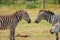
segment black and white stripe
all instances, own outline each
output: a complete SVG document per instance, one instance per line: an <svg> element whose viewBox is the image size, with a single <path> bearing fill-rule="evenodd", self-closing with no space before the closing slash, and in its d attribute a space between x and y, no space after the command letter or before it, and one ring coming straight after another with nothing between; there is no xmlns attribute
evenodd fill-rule
<svg viewBox="0 0 60 40"><path fill-rule="evenodd" d="M50 23L54 28L53 27L50 31L50 33L53 33L51 34L55 33L56 35L56 40L58 40L58 31L60 31L60 14L57 15L50 11L42 10L40 11L39 12L37 19L35 21L36 23L40 23L38 22L41 21L43 19ZM51 30L53 29L54 31ZM56 30L54 30L54 29L55 29Z"/></svg>
<svg viewBox="0 0 60 40"><path fill-rule="evenodd" d="M5 17L4 15L0 15L0 30L8 29L9 28L10 29L10 40L15 40L14 35L15 35L15 28L20 20L23 18L26 21L29 23L31 22L31 20L28 14L25 10L18 10L18 11L14 12L14 14L11 15L6 15ZM24 16L23 15L24 15ZM23 17L24 17L24 18Z"/></svg>

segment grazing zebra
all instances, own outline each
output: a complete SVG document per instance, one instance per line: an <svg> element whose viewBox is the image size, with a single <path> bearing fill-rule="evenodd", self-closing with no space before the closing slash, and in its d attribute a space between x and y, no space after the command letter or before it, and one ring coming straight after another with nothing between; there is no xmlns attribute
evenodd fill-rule
<svg viewBox="0 0 60 40"><path fill-rule="evenodd" d="M41 21L43 19L50 23L52 26L51 30L50 31L51 34L55 33L56 35L56 40L58 40L58 33L60 30L60 15L56 15L52 12L50 11L43 10L39 11L39 13L35 21L35 23L39 23L39 21Z"/></svg>
<svg viewBox="0 0 60 40"><path fill-rule="evenodd" d="M5 15L7 16L1 15L0 16L0 30L8 29L9 27L10 31L10 40L15 40L14 36L15 34L15 28L17 25L20 20L21 22L21 19L23 19L29 23L31 22L31 20L28 14L25 10L19 10L15 12L13 13L15 14L9 15Z"/></svg>

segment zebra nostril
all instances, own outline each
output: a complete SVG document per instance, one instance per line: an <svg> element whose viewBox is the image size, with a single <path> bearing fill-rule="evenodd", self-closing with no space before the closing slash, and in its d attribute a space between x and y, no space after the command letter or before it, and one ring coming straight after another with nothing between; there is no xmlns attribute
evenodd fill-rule
<svg viewBox="0 0 60 40"><path fill-rule="evenodd" d="M40 23L37 21L35 21L35 23Z"/></svg>
<svg viewBox="0 0 60 40"><path fill-rule="evenodd" d="M31 23L31 19L27 22L30 23Z"/></svg>
<svg viewBox="0 0 60 40"><path fill-rule="evenodd" d="M55 33L50 30L50 33L53 34Z"/></svg>

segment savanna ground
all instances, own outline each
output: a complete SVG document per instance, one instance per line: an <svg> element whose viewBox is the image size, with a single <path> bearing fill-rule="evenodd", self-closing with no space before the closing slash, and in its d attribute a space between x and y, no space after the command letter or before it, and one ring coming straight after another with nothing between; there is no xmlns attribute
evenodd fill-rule
<svg viewBox="0 0 60 40"><path fill-rule="evenodd" d="M44 20L43 20L39 23L38 24L34 22L38 14L39 10L42 10L40 9L25 9L28 13L32 21L30 24L29 24L23 20L20 21L17 26L16 29L15 35L15 39L18 40L55 40L55 35L50 34L51 24L50 24ZM15 11L20 9L14 9L10 8L9 10L9 7L0 7L0 14L5 15L9 14L7 15L9 15L13 13ZM0 30L0 40L9 40L9 36L10 38L9 34L10 36L9 32L10 33L9 31L11 30L8 29L6 30ZM53 11L55 13L60 13L60 9L58 8L51 9L53 8L49 9L46 10L50 10ZM16 34L17 36L18 34L23 35L29 35L29 37L26 37L26 38L18 36L16 38ZM59 38L60 40L60 35Z"/></svg>

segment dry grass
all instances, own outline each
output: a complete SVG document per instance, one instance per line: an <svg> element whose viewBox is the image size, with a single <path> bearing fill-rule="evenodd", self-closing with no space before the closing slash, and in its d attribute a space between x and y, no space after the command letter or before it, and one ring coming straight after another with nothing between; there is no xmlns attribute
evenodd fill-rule
<svg viewBox="0 0 60 40"><path fill-rule="evenodd" d="M43 20L39 23L38 24L34 23L34 21L37 16L40 9L25 9L29 14L29 15L31 18L32 22L29 24L27 23L23 20L19 22L16 28L15 36L19 34L22 35L29 35L29 37L26 37L26 38L18 36L19 37L15 37L16 40L55 40L55 35L51 35L49 31L50 31L51 25L44 20ZM9 31L11 30L7 29L9 30L0 30L0 40L9 40L10 35L9 37ZM0 8L0 13L3 15L9 15L13 13L15 11L17 10L12 10L10 8L10 10L7 8ZM60 9L48 9L46 10L50 10L54 12L55 13L60 13ZM18 10L20 9L16 9Z"/></svg>

